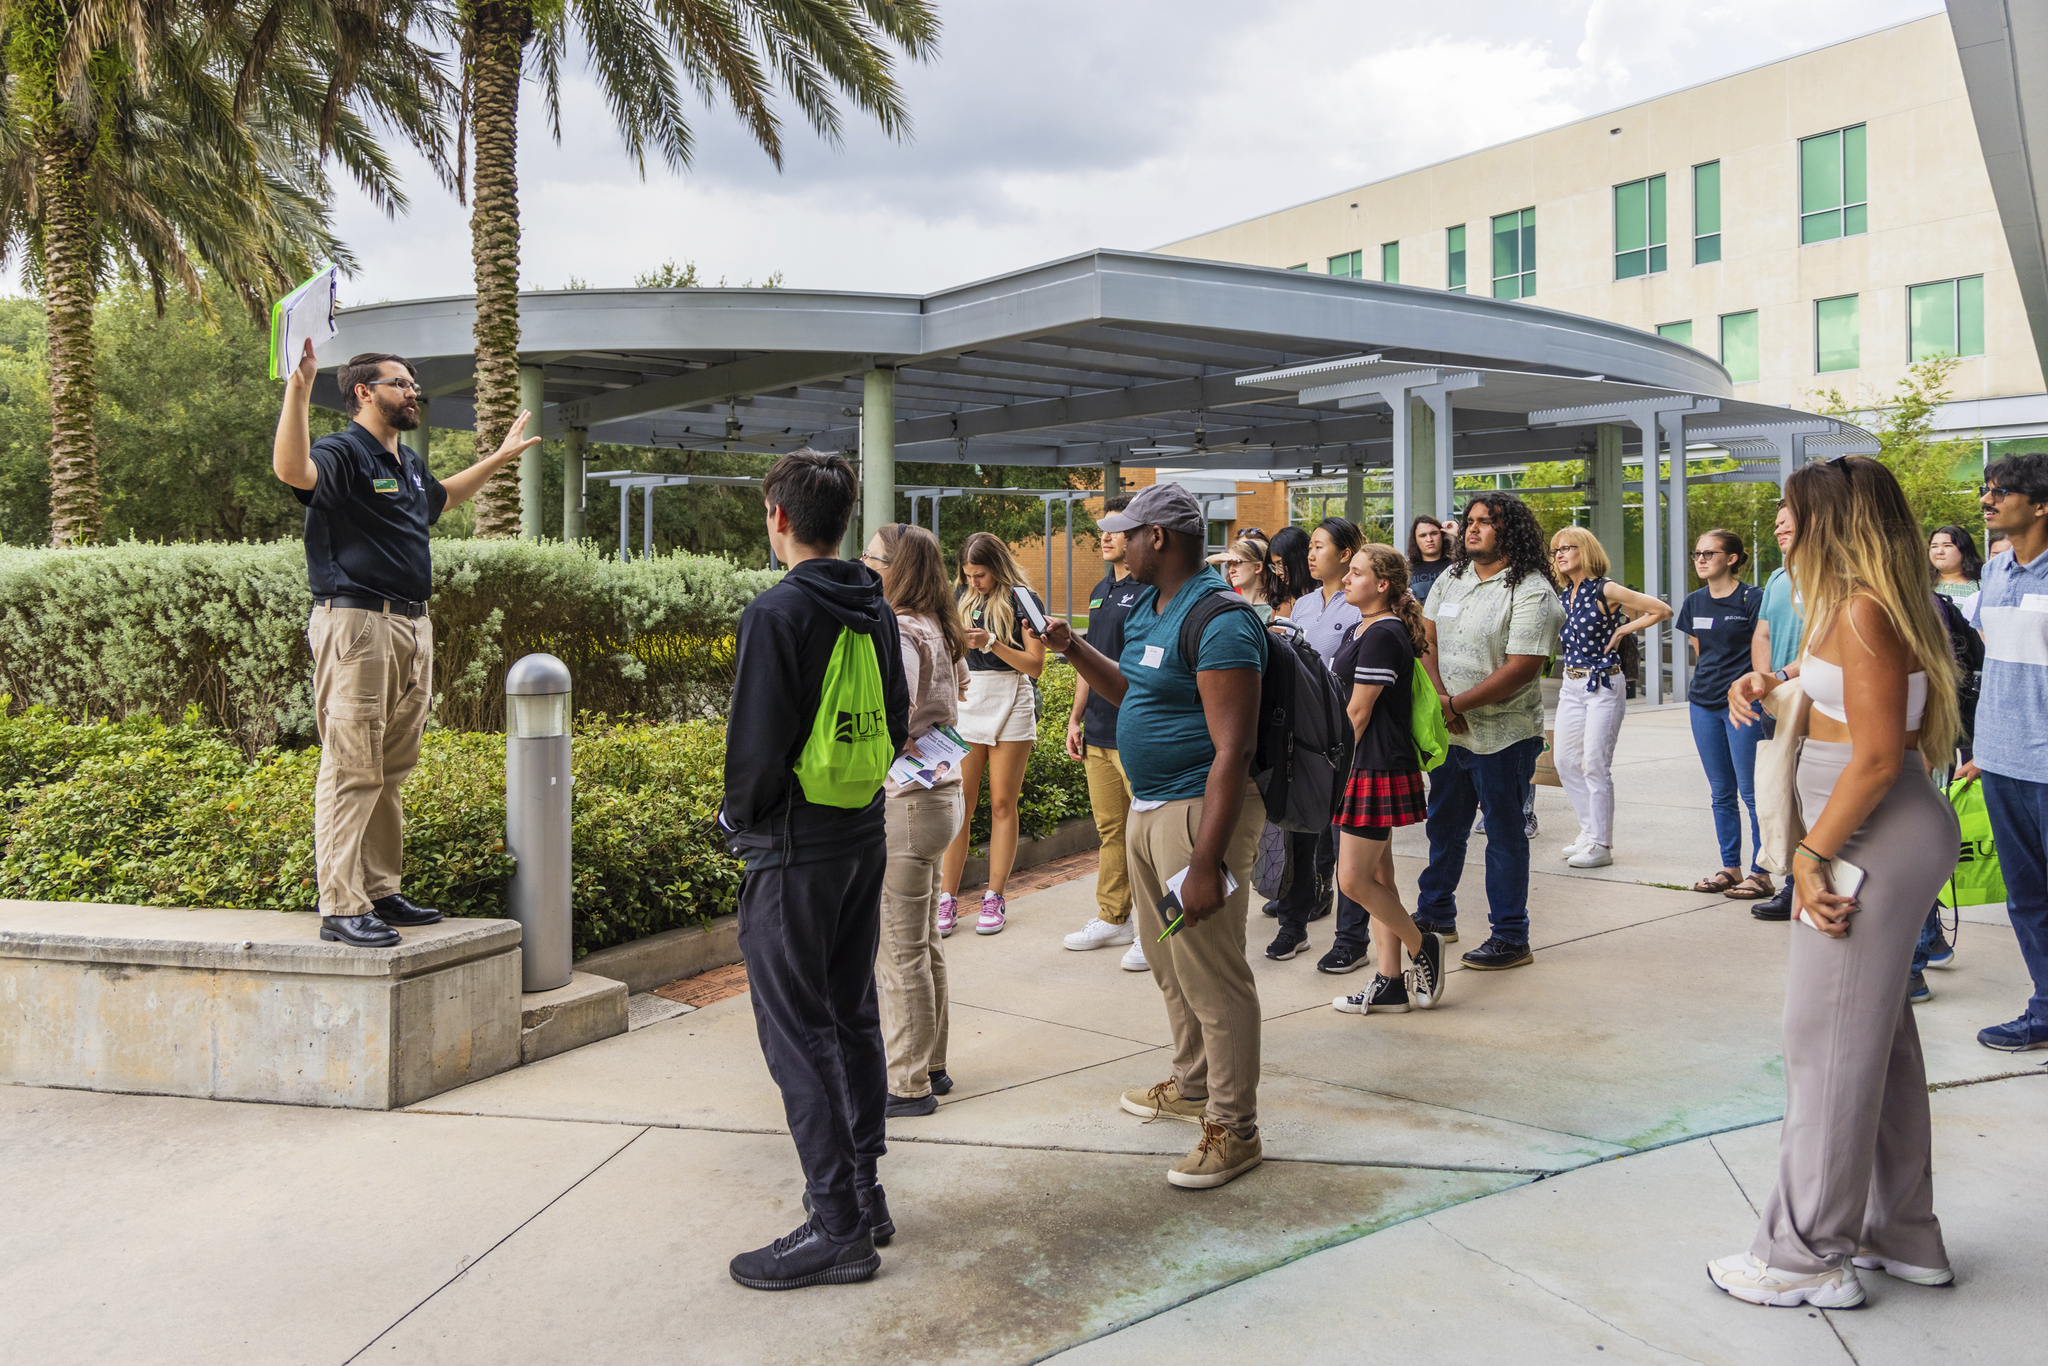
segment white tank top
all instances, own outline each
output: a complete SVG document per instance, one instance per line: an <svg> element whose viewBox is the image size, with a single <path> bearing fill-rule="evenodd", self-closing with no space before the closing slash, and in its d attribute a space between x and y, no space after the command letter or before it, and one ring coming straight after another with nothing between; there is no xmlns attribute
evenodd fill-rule
<svg viewBox="0 0 2048 1366"><path fill-rule="evenodd" d="M1841 723L1848 724L1844 703L1844 674L1840 666L1808 653L1802 658L1800 678L1816 712ZM1927 694L1927 680L1924 671L1915 671L1908 676L1908 695L1905 729L1910 732L1918 729L1924 716Z"/></svg>

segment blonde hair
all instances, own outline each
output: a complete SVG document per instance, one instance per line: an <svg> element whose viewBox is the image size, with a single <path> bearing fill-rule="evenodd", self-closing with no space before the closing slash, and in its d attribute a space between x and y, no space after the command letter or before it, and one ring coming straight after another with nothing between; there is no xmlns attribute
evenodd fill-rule
<svg viewBox="0 0 2048 1366"><path fill-rule="evenodd" d="M1878 605L1927 678L1927 703L1919 733L1920 750L1937 767L1951 764L1960 727L1957 694L1958 670L1948 635L1930 598L1921 527L1895 477L1884 465L1866 456L1850 456L1804 466L1786 481L1787 504L1797 526L1786 564L1796 592L1804 602L1807 623L1801 649L1810 649L1817 635L1838 618L1855 625L1842 611L1855 596L1867 597Z"/></svg>
<svg viewBox="0 0 2048 1366"><path fill-rule="evenodd" d="M1588 529L1576 526L1565 526L1554 534L1550 542L1553 552L1560 544L1574 546L1589 577L1601 577L1609 574L1611 567L1610 559L1596 536Z"/></svg>
<svg viewBox="0 0 2048 1366"><path fill-rule="evenodd" d="M1421 604L1415 598L1410 590L1410 570L1405 554L1394 547L1383 543L1367 543L1353 556L1364 555L1372 571L1388 588L1388 608L1397 614L1407 631L1417 656L1427 653L1427 636Z"/></svg>
<svg viewBox="0 0 2048 1366"><path fill-rule="evenodd" d="M957 578L960 619L964 627L975 628L975 614L982 614L981 627L1006 644L1022 638L1017 628L1018 610L1013 588L1028 587L1026 571L1005 542L991 533L975 532L962 545ZM969 564L988 570L996 581L996 592L985 597L972 586L965 572Z"/></svg>

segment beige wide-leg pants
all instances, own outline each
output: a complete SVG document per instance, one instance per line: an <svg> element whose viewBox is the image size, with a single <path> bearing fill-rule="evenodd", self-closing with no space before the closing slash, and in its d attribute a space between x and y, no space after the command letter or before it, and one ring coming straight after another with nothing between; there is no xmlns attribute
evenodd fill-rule
<svg viewBox="0 0 2048 1366"><path fill-rule="evenodd" d="M878 1000L890 1095L919 1099L931 1093L930 1072L945 1070L949 1029L949 992L944 953L936 922L942 857L965 817L962 784L954 783L884 799L887 854L881 900L881 929L877 968Z"/></svg>
<svg viewBox="0 0 2048 1366"><path fill-rule="evenodd" d="M1097 889L1098 917L1107 924L1122 925L1129 919L1132 901L1125 846L1125 833L1131 798L1117 750L1095 746L1085 746L1083 754L1091 811L1100 839Z"/></svg>
<svg viewBox="0 0 2048 1366"><path fill-rule="evenodd" d="M1165 925L1157 906L1168 878L1188 866L1205 799L1175 800L1150 811L1131 811L1126 829L1126 850L1140 937L1151 972L1164 998L1174 1043L1174 1081L1182 1096L1208 1098L1205 1117L1245 1136L1256 1126L1261 1030L1259 998L1246 950L1247 909L1252 891L1251 872L1265 815L1257 787L1247 783L1240 816L1225 846L1225 865L1240 884L1217 914L1160 942Z"/></svg>
<svg viewBox="0 0 2048 1366"><path fill-rule="evenodd" d="M315 854L320 912L331 917L367 914L372 900L399 892L403 850L400 787L416 765L432 694L432 628L427 615L415 618L360 609L315 606L307 631L314 663L314 705L322 752L315 787Z"/></svg>
<svg viewBox="0 0 2048 1366"><path fill-rule="evenodd" d="M1784 1027L1787 1109L1782 1131L1779 1174L1751 1251L1771 1267L1803 1274L1823 1273L1864 1247L1888 1259L1929 1268L1949 1265L1932 1195L1930 1113L1923 1058L1907 990L1912 954L1928 910L1958 860L1959 828L1954 809L1929 778L1916 753L1908 752L1903 771L1868 819L1836 854L1866 871L1846 938L1832 939L1796 920L1792 923ZM1851 745L1803 740L1797 768L1802 817L1811 825L1851 756Z"/></svg>

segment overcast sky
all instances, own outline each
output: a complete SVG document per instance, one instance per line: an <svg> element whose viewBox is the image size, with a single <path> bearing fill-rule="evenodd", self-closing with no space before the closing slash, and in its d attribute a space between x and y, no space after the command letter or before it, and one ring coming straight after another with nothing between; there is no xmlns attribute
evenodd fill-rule
<svg viewBox="0 0 2048 1366"><path fill-rule="evenodd" d="M899 144L849 112L844 146L828 148L794 119L780 175L722 106L700 111L696 164L680 176L654 164L641 180L579 68L564 92L563 143L549 137L536 87L527 84L520 153L523 283L551 289L578 277L597 285L630 285L633 275L673 257L736 284L780 270L790 286L922 293L1094 247L1144 248L1932 12L1929 0L1571 0L1552 4L1478 0L1262 0L939 0L945 28L936 60L901 71L915 132ZM342 292L346 303L470 292L468 213L417 168L407 175L412 209L394 223L351 193L340 206L340 226L363 266Z"/></svg>

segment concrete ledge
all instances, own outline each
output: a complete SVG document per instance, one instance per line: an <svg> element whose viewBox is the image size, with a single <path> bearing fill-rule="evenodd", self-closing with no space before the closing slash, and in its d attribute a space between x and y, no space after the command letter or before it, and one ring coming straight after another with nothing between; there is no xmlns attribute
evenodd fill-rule
<svg viewBox="0 0 2048 1366"><path fill-rule="evenodd" d="M393 1109L517 1066L520 1059L520 929L512 921L459 919L408 931L395 949L367 949L319 941L317 915L0 900L0 1082L370 1109Z"/></svg>
<svg viewBox="0 0 2048 1366"><path fill-rule="evenodd" d="M738 945L738 917L732 914L714 919L705 925L676 929L593 952L576 962L576 971L599 975L623 983L631 994L641 994L668 983L743 961Z"/></svg>
<svg viewBox="0 0 2048 1366"><path fill-rule="evenodd" d="M1013 871L1021 870L1100 846L1100 834L1091 817L1079 817L1061 823L1052 834L1042 839L1020 841ZM988 859L983 857L969 857L965 864L960 885L964 888L986 884L988 876Z"/></svg>
<svg viewBox="0 0 2048 1366"><path fill-rule="evenodd" d="M577 971L566 986L548 991L523 994L520 1063L530 1063L622 1033L628 1030L627 990L623 983Z"/></svg>

